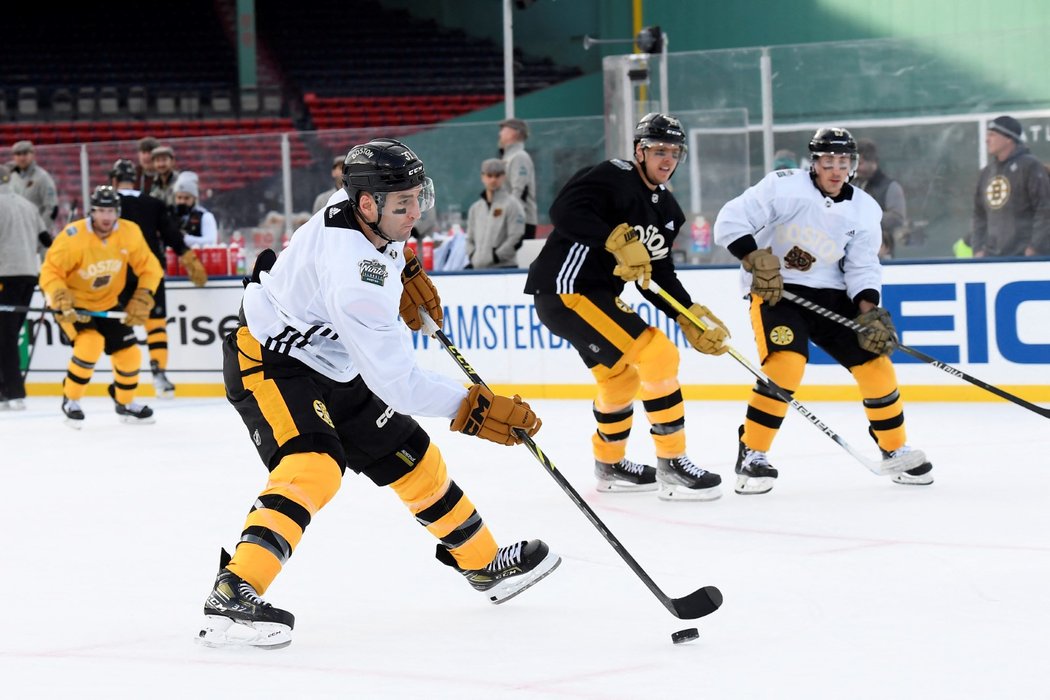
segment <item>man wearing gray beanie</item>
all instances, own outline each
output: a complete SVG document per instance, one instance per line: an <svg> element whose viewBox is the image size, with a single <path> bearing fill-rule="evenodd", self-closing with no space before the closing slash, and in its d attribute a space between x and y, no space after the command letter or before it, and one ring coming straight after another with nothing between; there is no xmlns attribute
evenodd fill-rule
<svg viewBox="0 0 1050 700"><path fill-rule="evenodd" d="M194 171L184 171L179 174L173 187L174 197L174 214L185 242L188 246L213 245L217 242L217 223L213 214L199 204L199 177Z"/></svg>
<svg viewBox="0 0 1050 700"><path fill-rule="evenodd" d="M988 163L980 173L975 195L971 244L975 257L999 257L1045 255L1050 254L1050 176L1045 166L1023 143L1023 130L1019 120L1003 114L988 124L986 135Z"/></svg>

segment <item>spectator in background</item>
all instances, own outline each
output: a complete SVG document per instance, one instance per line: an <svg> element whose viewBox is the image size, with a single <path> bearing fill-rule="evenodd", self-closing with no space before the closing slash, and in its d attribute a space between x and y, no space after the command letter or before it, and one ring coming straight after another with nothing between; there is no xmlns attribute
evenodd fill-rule
<svg viewBox="0 0 1050 700"><path fill-rule="evenodd" d="M211 212L199 205L199 184L198 175L191 171L184 171L179 174L174 185L174 219L186 245L213 245L217 243L217 221Z"/></svg>
<svg viewBox="0 0 1050 700"><path fill-rule="evenodd" d="M987 126L986 143L989 161L980 174L975 194L972 233L970 241L974 257L1027 256L1050 254L1050 178L1045 167L1022 143L1022 125L1015 118L1003 115L998 117Z"/></svg>
<svg viewBox="0 0 1050 700"><path fill-rule="evenodd" d="M156 173L153 166L153 161L152 152L160 145L158 139L151 137L143 137L138 142L138 165L135 172L136 177L133 183L133 188L139 192L148 194L152 188L154 178Z"/></svg>
<svg viewBox="0 0 1050 700"><path fill-rule="evenodd" d="M147 244L163 271L166 266L166 248L171 247L185 267L192 282L197 286L203 286L207 280L207 275L195 252L188 247L168 209L161 200L133 189L133 180L136 176L136 169L130 160L120 159L115 162L110 174L111 182L119 197L121 217L138 225ZM162 275L153 295L154 304L150 309L144 323L155 392L158 398L170 398L174 396L175 387L167 378L168 347L165 279ZM139 282L136 271L129 269L126 285L119 297L119 303L126 305L138 288Z"/></svg>
<svg viewBox="0 0 1050 700"><path fill-rule="evenodd" d="M13 160L8 164L11 168L10 185L13 192L22 196L31 202L37 209L41 217L48 225L49 230L58 215L58 200L56 187L52 176L35 162L35 147L29 140L22 140L15 143L12 147Z"/></svg>
<svg viewBox="0 0 1050 700"><path fill-rule="evenodd" d="M906 202L903 189L899 183L885 174L879 167L876 143L869 139L858 139L857 144L859 159L856 176L851 184L868 193L879 205L883 212L881 223L882 241L879 253L879 258L888 259L893 257L896 245L907 245L908 239Z"/></svg>
<svg viewBox="0 0 1050 700"><path fill-rule="evenodd" d="M44 240L51 242L47 227L33 203L11 191L12 168L0 164L0 305L28 306L35 288L40 267L38 248ZM20 365L19 346L19 335L26 317L26 312L0 312L0 410L25 410L25 387Z"/></svg>
<svg viewBox="0 0 1050 700"><path fill-rule="evenodd" d="M472 269L516 266L516 252L525 230L525 215L521 203L503 187L506 173L505 161L494 158L483 161L481 169L481 180L484 187L479 199L468 209L466 247Z"/></svg>
<svg viewBox="0 0 1050 700"><path fill-rule="evenodd" d="M499 144L501 157L506 165L506 175L503 187L521 202L525 215L525 231L523 239L534 239L538 218L536 198L536 186L534 165L531 157L526 151L524 142L528 139L529 131L526 122L520 119L512 118L500 121Z"/></svg>
<svg viewBox="0 0 1050 700"><path fill-rule="evenodd" d="M338 155L333 158L331 173L333 187L321 193L315 198L312 209L312 214L320 211L327 203L331 196L342 188L342 169L345 156Z"/></svg>
<svg viewBox="0 0 1050 700"><path fill-rule="evenodd" d="M795 152L787 149L781 149L776 151L774 155L773 170L795 169L799 167L797 156Z"/></svg>
<svg viewBox="0 0 1050 700"><path fill-rule="evenodd" d="M148 191L149 195L159 199L169 206L174 206L174 193L173 189L175 181L179 173L175 168L175 151L169 146L163 145L153 149L152 154L152 162L155 173L151 187Z"/></svg>

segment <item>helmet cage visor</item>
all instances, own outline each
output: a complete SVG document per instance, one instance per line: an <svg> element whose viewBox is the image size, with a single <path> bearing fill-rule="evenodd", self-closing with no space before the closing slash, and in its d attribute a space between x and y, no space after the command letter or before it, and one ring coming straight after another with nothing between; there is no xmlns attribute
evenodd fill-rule
<svg viewBox="0 0 1050 700"><path fill-rule="evenodd" d="M431 209L435 206L436 198L434 185L431 178L425 177L422 183L422 187L417 195L420 215L421 214ZM386 195L396 194L404 190L390 192L381 192L369 193L375 200L377 207L381 214L385 204Z"/></svg>
<svg viewBox="0 0 1050 700"><path fill-rule="evenodd" d="M685 162L687 158L688 150L687 146L683 143L665 139L651 138L641 138L637 143L643 150L648 149L667 149L670 153L671 157L680 164Z"/></svg>
<svg viewBox="0 0 1050 700"><path fill-rule="evenodd" d="M811 151L811 165L815 172L816 169L827 170L837 168L841 169L841 165L838 165L840 158L848 157L848 175L851 179L855 175L859 162L859 156L857 152L844 149L836 149L832 150ZM826 164L821 162L825 158L830 159Z"/></svg>

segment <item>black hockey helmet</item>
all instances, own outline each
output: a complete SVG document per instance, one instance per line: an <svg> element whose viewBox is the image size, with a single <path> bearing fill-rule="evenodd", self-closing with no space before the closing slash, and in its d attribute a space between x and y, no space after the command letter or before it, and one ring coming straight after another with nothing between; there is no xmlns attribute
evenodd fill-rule
<svg viewBox="0 0 1050 700"><path fill-rule="evenodd" d="M848 130L840 127L824 127L817 130L809 143L809 151L814 154L857 154L858 150L856 141Z"/></svg>
<svg viewBox="0 0 1050 700"><path fill-rule="evenodd" d="M354 146L347 154L343 163L343 184L351 203L357 206L361 192L367 192L376 197L377 204L382 211L383 194L407 190L422 185L423 189L420 195L420 208L423 212L433 206L433 183L426 175L423 163L411 149L399 141L386 138L376 138L364 144Z"/></svg>
<svg viewBox="0 0 1050 700"><path fill-rule="evenodd" d="M856 172L859 161L857 142L847 129L839 127L821 127L815 132L809 143L809 149L811 156L811 171L814 171L816 160L822 155L850 155L849 179L853 178Z"/></svg>
<svg viewBox="0 0 1050 700"><path fill-rule="evenodd" d="M109 173L110 178L117 182L135 182L137 174L135 165L129 159L117 159L114 163L112 168Z"/></svg>
<svg viewBox="0 0 1050 700"><path fill-rule="evenodd" d="M678 145L681 149L680 163L685 161L687 152L686 136L680 120L673 116L656 112L652 112L643 116L634 129L633 140L635 145L641 144L644 149L656 144Z"/></svg>
<svg viewBox="0 0 1050 700"><path fill-rule="evenodd" d="M119 217L121 208L121 200L119 195L113 187L108 185L99 185L93 192L90 198L90 205L92 209L97 208L115 208Z"/></svg>

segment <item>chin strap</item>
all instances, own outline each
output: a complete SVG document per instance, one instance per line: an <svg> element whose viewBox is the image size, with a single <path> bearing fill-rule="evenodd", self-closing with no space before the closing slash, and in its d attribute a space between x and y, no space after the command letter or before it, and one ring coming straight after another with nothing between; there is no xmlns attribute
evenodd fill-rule
<svg viewBox="0 0 1050 700"><path fill-rule="evenodd" d="M377 199L377 210L378 212L377 221L373 223L366 220L363 214L354 201L349 202L359 220L364 222L371 230L375 234L389 243L395 243L396 241L388 236L379 229L379 225L382 215L382 204L381 200ZM371 195L374 197L377 195Z"/></svg>

